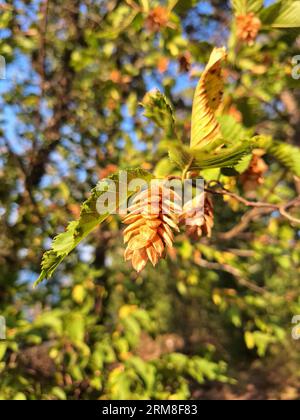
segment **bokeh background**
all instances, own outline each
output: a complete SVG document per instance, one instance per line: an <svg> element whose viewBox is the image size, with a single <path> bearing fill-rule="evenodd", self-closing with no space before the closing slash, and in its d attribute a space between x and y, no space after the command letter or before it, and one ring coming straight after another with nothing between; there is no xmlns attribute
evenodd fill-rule
<svg viewBox="0 0 300 420"><path fill-rule="evenodd" d="M0 313L7 321L7 340L0 342L0 399L270 399L298 399L300 395L300 345L292 337L292 317L300 313L299 261L300 260L299 228L275 212L249 216L249 209L233 199L215 198L215 226L212 238L191 242L184 234L177 238L174 250L156 269L149 267L139 276L123 260L122 225L117 217L109 219L67 258L51 279L33 290L32 286L39 274L41 258L55 234L62 232L69 221L79 216L81 204L98 181L121 168L140 167L161 177L176 172L167 158L168 135L144 117L140 103L149 90L159 88L170 99L176 115L178 133L185 143L189 142L192 99L196 84L214 46L227 46L229 54L225 71L226 85L223 112L253 134L267 134L288 144L300 145L299 80L292 77L292 57L299 54L299 29L263 28L251 46L237 39L235 17L229 1L180 0L176 2L102 0L10 0L0 2L0 54L6 58L7 76L0 84ZM265 154L242 176L216 171L203 174L207 179L219 178L232 191L250 199L277 203L291 200L300 190L296 169Z"/></svg>

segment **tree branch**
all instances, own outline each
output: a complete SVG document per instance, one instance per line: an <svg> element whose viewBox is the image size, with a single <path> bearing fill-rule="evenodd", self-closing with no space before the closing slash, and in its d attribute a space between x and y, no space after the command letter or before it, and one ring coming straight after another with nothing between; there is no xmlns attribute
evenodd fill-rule
<svg viewBox="0 0 300 420"><path fill-rule="evenodd" d="M243 277L243 273L238 269L227 264L223 264L212 262L207 261L203 259L199 260L196 264L203 268L205 268L211 270L223 271L228 273L232 275L237 281L240 285L245 287L257 293L264 294L268 292L263 288L252 283L248 280Z"/></svg>
<svg viewBox="0 0 300 420"><path fill-rule="evenodd" d="M253 208L249 212L244 215L240 223L228 232L221 233L219 237L226 240L230 240L245 230L248 226L250 222L258 217L269 214L276 211L283 217L293 223L300 225L300 219L296 218L290 214L289 214L288 210L296 207L300 207L300 195L294 199L284 204L277 205L265 202L255 201L251 201L244 198L236 194L231 192L224 188L222 184L218 181L211 181L205 191L215 195L228 196L234 199L248 207ZM220 189L217 190L212 189L213 184Z"/></svg>

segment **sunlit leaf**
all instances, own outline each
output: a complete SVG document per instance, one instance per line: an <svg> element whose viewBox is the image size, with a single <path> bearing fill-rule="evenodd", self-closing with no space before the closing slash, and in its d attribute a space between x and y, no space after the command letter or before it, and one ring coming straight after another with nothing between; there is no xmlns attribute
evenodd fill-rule
<svg viewBox="0 0 300 420"><path fill-rule="evenodd" d="M266 26L270 26L274 28L300 28L300 1L284 0L274 4L263 10L260 16L262 23Z"/></svg>
<svg viewBox="0 0 300 420"><path fill-rule="evenodd" d="M271 146L267 149L268 153L275 157L279 162L293 173L298 176L300 176L300 150L298 147L285 143L278 141L274 141Z"/></svg>
<svg viewBox="0 0 300 420"><path fill-rule="evenodd" d="M186 147L174 147L170 149L169 154L171 161L175 163L179 168L183 169L188 166L192 170L200 170L218 168L226 168L233 167L239 164L246 155L251 153L253 146L251 141L246 140L244 141L239 141L229 147L222 148L213 152L201 151L190 149Z"/></svg>
<svg viewBox="0 0 300 420"><path fill-rule="evenodd" d="M226 52L225 48L215 48L211 55L208 63L201 77L195 92L192 115L191 144L191 148L196 148L206 146L216 138L220 136L220 126L216 116L216 112L221 103L223 95L223 80L221 67L226 57Z"/></svg>
<svg viewBox="0 0 300 420"><path fill-rule="evenodd" d="M268 154L272 155L279 163L285 167L290 171L297 176L300 176L300 148L296 146L276 140L274 140L269 136L265 136L261 135L254 138L257 148L258 147L266 150Z"/></svg>
<svg viewBox="0 0 300 420"><path fill-rule="evenodd" d="M103 193L102 188L97 187L92 190L91 197L83 204L80 217L78 221L74 221L70 223L65 232L57 236L53 241L51 249L44 254L42 262L42 270L40 275L35 284L35 286L45 279L50 278L63 260L77 247L80 242L88 236L88 234L104 221L106 220L110 213L103 214L99 214L96 207L97 201ZM136 170L127 170L127 179L129 183L133 179L138 178L150 181L152 176L148 172L138 169ZM116 183L118 192L120 186L118 174L108 178ZM126 198L126 199L130 196L130 192ZM122 203L118 203L119 207Z"/></svg>
<svg viewBox="0 0 300 420"><path fill-rule="evenodd" d="M243 14L252 13L250 12L256 13L262 8L264 4L264 0L232 0L231 2L234 10L236 14Z"/></svg>
<svg viewBox="0 0 300 420"><path fill-rule="evenodd" d="M141 104L144 108L144 116L148 118L152 121L159 127L165 130L167 136L175 136L175 118L173 110L171 105L166 96L157 89L148 92L145 96Z"/></svg>

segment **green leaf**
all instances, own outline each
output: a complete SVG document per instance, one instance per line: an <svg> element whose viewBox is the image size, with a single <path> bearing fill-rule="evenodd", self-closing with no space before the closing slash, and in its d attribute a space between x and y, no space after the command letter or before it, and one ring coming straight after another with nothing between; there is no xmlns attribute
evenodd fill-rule
<svg viewBox="0 0 300 420"><path fill-rule="evenodd" d="M169 156L172 162L174 162L179 168L184 169L188 166L192 170L200 170L218 168L223 168L234 167L239 164L242 159L248 154L250 154L254 145L250 140L246 140L242 141L238 141L234 144L214 151L200 150L190 149L184 146L171 148L169 152Z"/></svg>
<svg viewBox="0 0 300 420"><path fill-rule="evenodd" d="M300 28L300 1L284 0L274 4L263 10L260 16L262 23L266 26L270 26L274 28Z"/></svg>
<svg viewBox="0 0 300 420"><path fill-rule="evenodd" d="M268 154L272 155L275 159L296 176L300 176L300 148L296 146L276 140L274 140L269 136L260 135L253 138L256 144L256 147L261 148L266 150Z"/></svg>
<svg viewBox="0 0 300 420"><path fill-rule="evenodd" d="M234 167L235 171L236 171L240 174L244 173L249 167L252 160L252 154L250 154L245 156L244 156L238 164Z"/></svg>
<svg viewBox="0 0 300 420"><path fill-rule="evenodd" d="M167 4L168 8L168 10L172 11L177 5L179 2L179 0L168 0Z"/></svg>
<svg viewBox="0 0 300 420"><path fill-rule="evenodd" d="M111 40L115 39L120 36L120 34L132 27L134 21L137 17L139 15L139 11L132 8L124 4L122 4L112 12L109 16L109 22L103 26L103 31L98 34L98 39L107 39Z"/></svg>
<svg viewBox="0 0 300 420"><path fill-rule="evenodd" d="M248 137L250 133L243 126L243 125L236 121L232 116L228 115L225 115L218 117L219 125L220 123L222 137L229 142L238 141Z"/></svg>
<svg viewBox="0 0 300 420"><path fill-rule="evenodd" d="M252 138L252 139L255 144L255 147L267 150L272 145L273 141L272 137L267 135L259 135Z"/></svg>
<svg viewBox="0 0 300 420"><path fill-rule="evenodd" d="M173 162L178 168L182 169L185 169L192 159L191 151L188 147L181 145L177 145L169 148L169 157L172 163Z"/></svg>
<svg viewBox="0 0 300 420"><path fill-rule="evenodd" d="M0 360L1 362L4 357L6 353L7 349L7 343L3 342L0 342Z"/></svg>
<svg viewBox="0 0 300 420"><path fill-rule="evenodd" d="M246 129L243 125L235 120L231 115L225 115L218 118L221 128L221 132L224 139L226 139L226 143L229 142L233 144L237 141L244 141L242 140L251 136L251 131ZM240 162L233 168L236 175L240 174L246 171L250 164L252 158L252 154L247 154L241 158Z"/></svg>
<svg viewBox="0 0 300 420"><path fill-rule="evenodd" d="M65 316L64 321L64 323L65 331L68 337L69 338L74 342L80 342L84 341L85 327L85 323L84 316L79 312L75 312L77 313L71 313Z"/></svg>
<svg viewBox="0 0 300 420"><path fill-rule="evenodd" d="M200 152L193 152L194 160L191 169L204 169L221 168L225 168L234 167L239 164L242 159L247 155L251 153L253 147L250 141L238 141L234 146L226 147L218 151L212 153Z"/></svg>
<svg viewBox="0 0 300 420"><path fill-rule="evenodd" d="M147 363L140 358L135 356L133 356L128 360L127 365L131 367L136 371L137 375L141 378L145 385L146 389L151 391L155 383L156 376L155 378L155 376L156 370L154 366L148 363Z"/></svg>
<svg viewBox="0 0 300 420"><path fill-rule="evenodd" d="M259 12L262 8L264 4L264 0L232 0L231 3L232 3L232 7L237 15L251 13L251 12L255 13Z"/></svg>
<svg viewBox="0 0 300 420"><path fill-rule="evenodd" d="M53 387L51 392L55 398L56 397L59 400L67 400L67 397L63 389L59 387Z"/></svg>
<svg viewBox="0 0 300 420"><path fill-rule="evenodd" d="M140 4L144 13L148 13L150 9L150 7L149 0L140 0Z"/></svg>
<svg viewBox="0 0 300 420"><path fill-rule="evenodd" d="M177 2L175 9L174 9L176 13L180 15L184 15L186 13L198 3L198 0L181 0Z"/></svg>
<svg viewBox="0 0 300 420"><path fill-rule="evenodd" d="M245 342L247 347L249 350L253 350L255 347L255 339L253 333L249 331L246 331L244 335Z"/></svg>
<svg viewBox="0 0 300 420"><path fill-rule="evenodd" d="M54 238L51 249L44 254L41 267L42 269L39 277L34 286L36 286L46 278L50 278L60 264L78 245L81 241L87 237L89 233L105 220L113 211L117 211L117 208L111 209L112 211L105 214L99 214L96 207L98 199L106 192L103 189L105 181L101 181L92 191L90 198L83 204L80 217L78 221L74 221L69 224L66 231ZM136 178L142 179L148 182L151 180L152 176L151 174L140 169L134 170L127 170L127 179L128 183L132 180ZM108 178L115 182L117 187L117 193L120 187L119 174L115 174ZM128 199L134 192L130 192L124 199ZM122 203L120 202L115 204L118 208Z"/></svg>
<svg viewBox="0 0 300 420"><path fill-rule="evenodd" d="M176 137L175 132L175 119L172 107L166 96L157 89L148 92L145 96L141 105L145 108L144 116L148 118L158 126L166 131L166 135Z"/></svg>
<svg viewBox="0 0 300 420"><path fill-rule="evenodd" d="M294 174L300 177L300 148L289 144L278 141L274 141L271 146L267 149L268 153L278 160L280 163Z"/></svg>
<svg viewBox="0 0 300 420"><path fill-rule="evenodd" d="M0 29L6 29L8 26L13 16L12 12L10 11L3 11L1 12L0 21Z"/></svg>
<svg viewBox="0 0 300 420"><path fill-rule="evenodd" d="M155 177L160 178L166 177L169 175L171 175L174 170L174 166L168 157L164 157L166 158L161 159L157 165L156 166L154 172Z"/></svg>
<svg viewBox="0 0 300 420"><path fill-rule="evenodd" d="M23 401L27 400L26 395L24 393L20 392L18 392L13 398L13 400L18 401Z"/></svg>

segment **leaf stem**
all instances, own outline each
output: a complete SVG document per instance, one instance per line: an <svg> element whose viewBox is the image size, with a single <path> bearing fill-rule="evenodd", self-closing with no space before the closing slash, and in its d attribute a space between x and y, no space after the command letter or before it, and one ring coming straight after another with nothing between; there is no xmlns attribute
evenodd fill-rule
<svg viewBox="0 0 300 420"><path fill-rule="evenodd" d="M187 174L194 160L194 157L191 157L188 163L184 169L183 168L182 177L182 181L183 181L187 178Z"/></svg>

